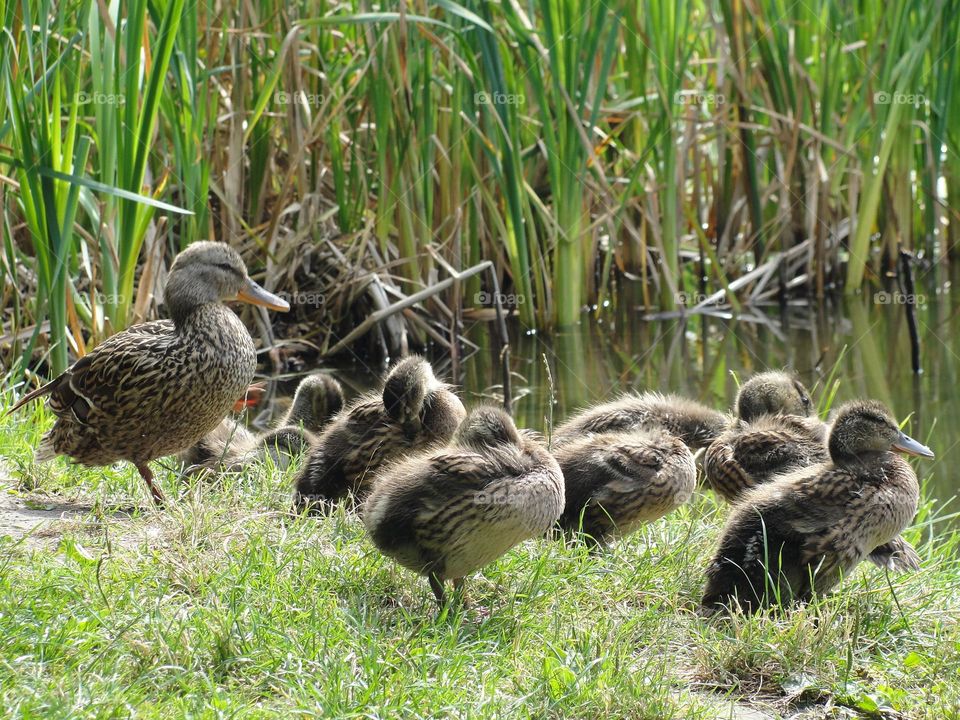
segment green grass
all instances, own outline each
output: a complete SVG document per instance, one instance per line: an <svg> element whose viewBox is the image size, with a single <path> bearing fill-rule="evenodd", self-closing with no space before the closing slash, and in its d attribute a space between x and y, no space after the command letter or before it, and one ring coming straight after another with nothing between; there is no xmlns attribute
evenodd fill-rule
<svg viewBox="0 0 960 720"><path fill-rule="evenodd" d="M364 536L361 521L344 510L325 520L287 516L289 477L264 470L227 478L220 484L183 485L167 512L153 511L135 470L32 464L31 448L51 418L40 408L0 421L0 451L19 494L38 503L67 501L94 509L26 540L0 539L0 704L8 717L441 717L728 718L732 702L751 705L777 716L811 703L819 711L833 703L879 718L886 707L910 717L960 717L960 538L933 515L934 502L927 502L908 538L919 545L924 567L914 575L890 577L902 614L881 571L864 565L832 596L792 612L724 622L702 621L692 610L702 582L702 570L725 512L707 493L599 557L554 541L527 542L466 584L471 608L438 613L425 582L380 557ZM160 472L169 496L178 493L173 473Z"/></svg>

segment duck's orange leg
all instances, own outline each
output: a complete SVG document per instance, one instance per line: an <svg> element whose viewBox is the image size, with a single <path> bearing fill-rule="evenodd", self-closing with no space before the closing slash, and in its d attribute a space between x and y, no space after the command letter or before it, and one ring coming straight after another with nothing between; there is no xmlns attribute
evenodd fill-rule
<svg viewBox="0 0 960 720"><path fill-rule="evenodd" d="M153 474L147 463L137 464L136 468L146 483L150 491L153 501L157 507L163 507L165 502L163 494L155 484Z"/></svg>

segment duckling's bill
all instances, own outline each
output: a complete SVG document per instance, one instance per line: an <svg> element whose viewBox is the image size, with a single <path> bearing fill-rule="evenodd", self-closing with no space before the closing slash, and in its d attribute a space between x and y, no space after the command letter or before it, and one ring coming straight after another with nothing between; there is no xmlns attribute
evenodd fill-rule
<svg viewBox="0 0 960 720"><path fill-rule="evenodd" d="M237 294L236 299L245 302L252 304L266 307L273 310L287 312L290 308L289 303L278 296L266 290L249 278L247 278L244 285Z"/></svg>
<svg viewBox="0 0 960 720"><path fill-rule="evenodd" d="M909 455L930 458L936 457L931 449L900 431L899 438L893 444L893 448Z"/></svg>

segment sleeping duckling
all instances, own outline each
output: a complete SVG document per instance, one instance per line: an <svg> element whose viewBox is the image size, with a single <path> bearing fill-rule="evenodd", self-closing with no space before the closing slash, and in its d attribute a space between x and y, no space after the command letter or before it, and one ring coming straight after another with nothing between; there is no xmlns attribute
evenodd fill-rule
<svg viewBox="0 0 960 720"><path fill-rule="evenodd" d="M581 531L598 546L633 532L642 524L660 518L688 500L696 487L696 469L693 456L683 441L664 430L654 429L589 434L559 445L554 452L562 471L565 484L566 507L559 521L560 527L569 534Z"/></svg>
<svg viewBox="0 0 960 720"><path fill-rule="evenodd" d="M783 371L767 371L753 375L739 390L735 403L735 412L738 419L746 423L753 422L763 416L772 415L791 415L805 417L810 416L814 408L807 389L798 379Z"/></svg>
<svg viewBox="0 0 960 720"><path fill-rule="evenodd" d="M743 492L778 475L828 460L825 425L816 417L808 417L813 407L808 394L801 382L786 373L775 371L755 375L741 386L735 402L736 421L706 448L704 467L707 482L717 494L729 502L734 502Z"/></svg>
<svg viewBox="0 0 960 720"><path fill-rule="evenodd" d="M730 420L727 415L694 401L674 395L663 395L654 391L638 394L629 394L613 401L585 409L568 420L555 431L555 442L561 444L582 437L587 434L641 429L652 430L665 430L678 437L690 448L695 450L710 444L727 426Z"/></svg>
<svg viewBox="0 0 960 720"><path fill-rule="evenodd" d="M369 492L372 480L380 466L413 451L434 449L449 442L466 413L461 401L446 385L437 380L429 363L420 357L413 356L400 361L388 373L381 392L367 394L346 407L323 432L311 448L306 461L296 479L294 505L299 511L313 503L336 501L351 496L361 499Z"/></svg>
<svg viewBox="0 0 960 720"><path fill-rule="evenodd" d="M452 446L384 468L364 506L363 519L371 539L381 552L408 568L427 577L438 603L445 603L444 582L450 578L458 588L464 577L487 565L524 540L544 534L556 521L564 506L563 479L559 465L542 444L517 428L508 414L493 407L481 407L472 411L459 429Z"/></svg>
<svg viewBox="0 0 960 720"><path fill-rule="evenodd" d="M322 373L316 373L304 378L297 387L291 406L275 428L259 435L252 433L233 419L226 419L214 430L189 449L179 455L181 462L189 473L204 469L221 472L238 471L250 463L263 461L269 454L276 467L287 468L291 459L303 453L313 438L343 406L343 394L341 386L334 378Z"/></svg>
<svg viewBox="0 0 960 720"><path fill-rule="evenodd" d="M891 450L932 458L933 451L901 432L893 417L880 402L856 401L844 404L838 411L828 437L829 461L779 477L748 491L734 508L722 534L718 550L707 569L707 584L700 604L706 614L737 606L749 614L770 604L810 600L815 593L824 594L877 547L895 540L911 521L917 509L920 488L912 467Z"/></svg>

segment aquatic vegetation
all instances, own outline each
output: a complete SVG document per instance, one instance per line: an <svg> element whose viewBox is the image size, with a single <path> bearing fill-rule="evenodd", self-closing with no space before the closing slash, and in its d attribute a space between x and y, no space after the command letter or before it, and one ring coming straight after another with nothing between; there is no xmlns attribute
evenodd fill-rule
<svg viewBox="0 0 960 720"><path fill-rule="evenodd" d="M5 0L0 6L7 32L0 43L0 177L0 228L4 354L28 364L47 358L53 371L127 324L156 314L157 285L175 251L198 239L220 239L262 258L263 286L295 296L293 328L325 351L372 311L485 259L494 261L502 289L478 275L433 297L414 319L396 315L384 332L383 346L391 356L407 335L414 347L448 327L443 308L487 306L498 295L529 326L565 325L634 282L651 310L695 305L717 291L734 304L792 293L854 291L895 267L898 243L937 264L950 256L957 233L949 205L960 191L957 124L960 96L954 89L960 55L957 1L853 4L833 0L799 3L570 2L494 3L414 0L373 10L361 2L253 3L97 3Z"/></svg>

